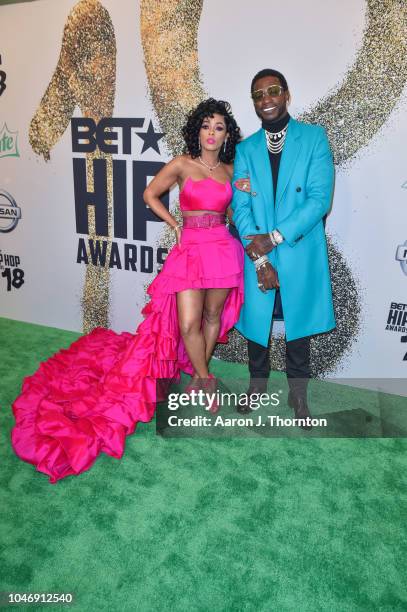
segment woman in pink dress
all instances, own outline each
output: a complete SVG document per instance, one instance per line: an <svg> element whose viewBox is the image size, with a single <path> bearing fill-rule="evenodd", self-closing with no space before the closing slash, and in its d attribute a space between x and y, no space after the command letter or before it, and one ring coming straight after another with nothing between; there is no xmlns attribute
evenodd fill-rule
<svg viewBox="0 0 407 612"><path fill-rule="evenodd" d="M172 160L155 177L145 191L144 198L149 207L174 229L177 243L168 255L163 267L148 289L150 300L142 311L144 318L133 335L127 332L119 334L105 328L97 328L43 363L33 375L24 379L22 392L12 405L16 423L12 431L12 446L20 458L35 465L38 471L48 474L52 483L68 475L77 474L89 469L101 451L119 459L123 455L126 436L133 433L138 421L147 422L153 418L157 401L162 400L157 383L160 379L179 380L181 370L191 375L191 386L214 390L216 381L207 369L216 342L227 342L227 333L237 321L243 300L243 247L229 232L225 224L226 212L232 196L232 162L240 132L227 103L210 99L198 106L188 117L183 133L186 145L186 153ZM180 189L180 206L183 217L182 228L158 198L176 182Z"/></svg>

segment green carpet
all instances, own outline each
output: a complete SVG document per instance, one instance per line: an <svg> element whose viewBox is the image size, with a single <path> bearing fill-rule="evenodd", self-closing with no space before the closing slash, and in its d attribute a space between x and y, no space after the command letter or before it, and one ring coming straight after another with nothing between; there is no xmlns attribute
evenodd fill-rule
<svg viewBox="0 0 407 612"><path fill-rule="evenodd" d="M0 318L1 367L0 528L0 591L35 592L74 592L75 602L70 606L13 606L18 610L43 609L53 610L228 611L404 611L407 607L405 565L407 442L403 439L293 439L258 437L242 439L167 439L156 436L154 422L138 425L136 433L128 438L125 455L121 462L102 454L89 472L49 485L47 477L15 456L8 441L13 421L10 405L20 389L22 378L34 371L41 361L77 338L77 334ZM213 368L218 375L230 371L230 364L215 361Z"/></svg>

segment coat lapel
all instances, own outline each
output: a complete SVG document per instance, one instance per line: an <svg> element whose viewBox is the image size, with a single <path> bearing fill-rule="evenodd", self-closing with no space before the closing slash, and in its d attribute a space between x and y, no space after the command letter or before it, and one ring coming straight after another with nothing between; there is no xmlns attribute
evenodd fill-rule
<svg viewBox="0 0 407 612"><path fill-rule="evenodd" d="M301 148L300 129L298 122L291 118L289 122L286 139L283 149L280 162L277 188L276 209L282 198L287 187L298 157Z"/></svg>
<svg viewBox="0 0 407 612"><path fill-rule="evenodd" d="M265 207L264 211L269 224L273 225L274 219L274 199L272 175L270 163L264 131L262 128L254 135L257 136L253 140L253 145L252 158L254 162L255 173L257 179L257 183L260 187L263 200Z"/></svg>

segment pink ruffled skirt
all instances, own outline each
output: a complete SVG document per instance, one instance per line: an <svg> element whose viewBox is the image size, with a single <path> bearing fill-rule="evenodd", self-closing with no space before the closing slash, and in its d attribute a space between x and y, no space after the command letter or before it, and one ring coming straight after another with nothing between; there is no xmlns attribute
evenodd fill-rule
<svg viewBox="0 0 407 612"><path fill-rule="evenodd" d="M180 334L177 316L176 293L188 289L231 288L224 305L218 341L227 343L227 333L237 321L243 300L243 247L230 234L224 225L203 229L183 229L182 244L173 248L168 255L162 270L148 288L150 300L143 310L144 318L134 335L127 332L119 334L105 328L97 328L44 362L34 374L24 379L21 393L12 404L16 423L11 434L14 451L23 460L35 465L37 470L48 475L51 484L69 475L78 474L90 468L101 451L119 459L123 455L126 436L133 433L138 421L147 422L153 418L157 401L165 399L157 383L158 379L179 380L180 370L192 374L193 370Z"/></svg>

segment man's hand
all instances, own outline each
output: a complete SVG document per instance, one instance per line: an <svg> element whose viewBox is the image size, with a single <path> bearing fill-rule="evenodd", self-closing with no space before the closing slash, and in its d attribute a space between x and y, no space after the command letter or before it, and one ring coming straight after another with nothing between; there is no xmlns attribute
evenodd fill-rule
<svg viewBox="0 0 407 612"><path fill-rule="evenodd" d="M264 255L272 251L274 247L273 243L271 241L269 234L258 234L254 235L250 235L242 237L252 241L247 245L245 249L248 255L252 261L256 260L260 256Z"/></svg>
<svg viewBox="0 0 407 612"><path fill-rule="evenodd" d="M277 272L273 266L268 262L257 270L257 276L259 288L264 293L269 289L278 289L280 286Z"/></svg>

